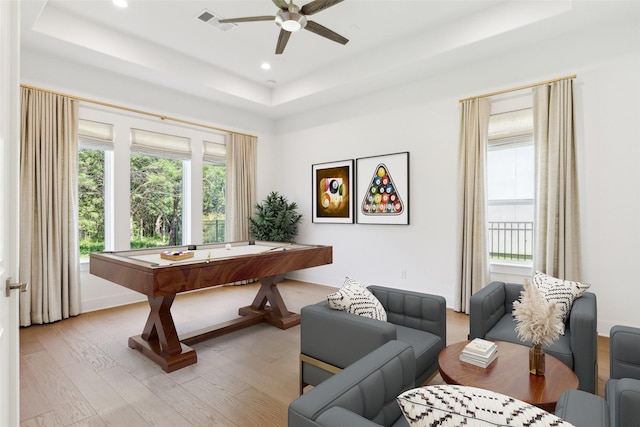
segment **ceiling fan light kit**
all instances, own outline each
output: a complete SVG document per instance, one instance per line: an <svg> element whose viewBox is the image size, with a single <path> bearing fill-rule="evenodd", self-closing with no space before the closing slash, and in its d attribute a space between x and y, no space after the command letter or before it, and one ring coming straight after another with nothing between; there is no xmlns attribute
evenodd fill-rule
<svg viewBox="0 0 640 427"><path fill-rule="evenodd" d="M274 20L276 24L281 29L278 39L275 54L282 54L289 39L290 34L301 29L305 29L330 40L345 45L349 40L333 31L315 22L307 20L307 16L314 14L342 2L344 0L314 0L306 4L301 8L294 4L292 0L288 3L284 0L271 0L279 9L275 16L260 16L222 19L217 22L222 23L255 22Z"/></svg>
<svg viewBox="0 0 640 427"><path fill-rule="evenodd" d="M307 23L306 17L305 16L295 12L291 12L279 11L275 19L276 24L280 27L287 31L292 32L297 31L305 27Z"/></svg>

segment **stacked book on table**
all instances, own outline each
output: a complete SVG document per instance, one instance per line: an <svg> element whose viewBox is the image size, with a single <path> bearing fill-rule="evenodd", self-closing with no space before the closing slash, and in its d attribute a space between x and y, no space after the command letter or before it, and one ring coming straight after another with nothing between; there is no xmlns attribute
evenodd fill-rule
<svg viewBox="0 0 640 427"><path fill-rule="evenodd" d="M497 357L497 345L493 342L479 338L476 338L465 346L459 357L461 361L484 368L488 367Z"/></svg>

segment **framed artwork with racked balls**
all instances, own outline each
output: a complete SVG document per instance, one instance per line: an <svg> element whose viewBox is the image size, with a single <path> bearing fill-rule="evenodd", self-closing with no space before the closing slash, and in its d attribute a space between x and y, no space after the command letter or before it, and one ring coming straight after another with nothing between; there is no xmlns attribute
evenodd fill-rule
<svg viewBox="0 0 640 427"><path fill-rule="evenodd" d="M360 158L356 159L356 180L357 184L356 201L357 223L364 224L392 224L409 225L409 151L390 154Z"/></svg>
<svg viewBox="0 0 640 427"><path fill-rule="evenodd" d="M317 223L354 223L354 206L353 189L355 188L354 181L354 160L347 160L316 164L312 164L312 222Z"/></svg>

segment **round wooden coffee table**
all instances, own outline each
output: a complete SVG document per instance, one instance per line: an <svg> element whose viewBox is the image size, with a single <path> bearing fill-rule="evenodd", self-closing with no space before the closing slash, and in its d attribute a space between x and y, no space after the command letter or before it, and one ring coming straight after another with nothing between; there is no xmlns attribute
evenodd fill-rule
<svg viewBox="0 0 640 427"><path fill-rule="evenodd" d="M545 376L537 376L529 373L529 347L500 341L496 341L498 348L498 358L486 368L478 367L458 360L460 353L470 341L463 341L448 346L440 352L438 359L440 374L446 383L480 388L504 394L539 407L553 413L559 396L568 389L578 389L578 379L574 372L562 362L549 354L545 354Z"/></svg>

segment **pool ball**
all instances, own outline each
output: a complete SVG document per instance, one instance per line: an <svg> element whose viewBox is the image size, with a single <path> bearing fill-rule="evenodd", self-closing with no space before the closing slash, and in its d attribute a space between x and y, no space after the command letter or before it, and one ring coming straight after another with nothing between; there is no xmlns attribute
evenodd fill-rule
<svg viewBox="0 0 640 427"><path fill-rule="evenodd" d="M377 173L378 177L382 178L383 177L386 175L386 170L384 166L380 166L377 171Z"/></svg>
<svg viewBox="0 0 640 427"><path fill-rule="evenodd" d="M389 178L386 176L382 178L382 184L386 186L389 182Z"/></svg>
<svg viewBox="0 0 640 427"><path fill-rule="evenodd" d="M380 177L376 177L374 180L374 184L377 186L379 186L380 185L382 181Z"/></svg>
<svg viewBox="0 0 640 427"><path fill-rule="evenodd" d="M394 204L394 209L396 212L400 212L402 209L402 205L398 202Z"/></svg>
<svg viewBox="0 0 640 427"><path fill-rule="evenodd" d="M391 194L393 191L393 186L390 184L385 187L385 190L387 194Z"/></svg>
<svg viewBox="0 0 640 427"><path fill-rule="evenodd" d="M330 204L331 199L329 194L325 193L322 199L322 205L324 208L328 208Z"/></svg>
<svg viewBox="0 0 640 427"><path fill-rule="evenodd" d="M383 196L382 194L382 200L385 204L386 203L389 201L389 196L388 194L384 194Z"/></svg>
<svg viewBox="0 0 640 427"><path fill-rule="evenodd" d="M334 194L338 192L339 184L337 180L334 179L330 181L329 190L330 192Z"/></svg>
<svg viewBox="0 0 640 427"><path fill-rule="evenodd" d="M381 194L376 194L374 198L374 201L376 204L380 203L382 197Z"/></svg>
<svg viewBox="0 0 640 427"><path fill-rule="evenodd" d="M375 186L373 186L370 188L370 192L373 194L376 194L378 190L379 189Z"/></svg>

